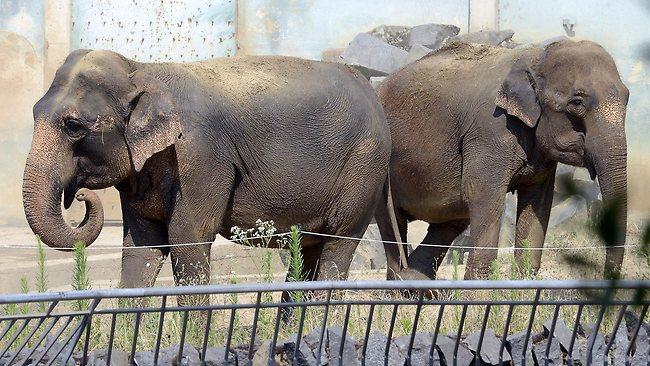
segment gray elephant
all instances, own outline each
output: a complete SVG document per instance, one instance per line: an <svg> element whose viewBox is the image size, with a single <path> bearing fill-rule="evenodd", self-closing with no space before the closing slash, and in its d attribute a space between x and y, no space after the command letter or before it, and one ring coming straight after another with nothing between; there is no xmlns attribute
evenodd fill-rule
<svg viewBox="0 0 650 366"><path fill-rule="evenodd" d="M233 225L249 227L259 218L274 220L279 231L286 231L291 224L300 224L304 230L341 236L362 237L385 185L390 153L390 135L380 103L369 83L359 74L343 65L284 57L237 57L182 64L138 63L111 51L78 50L71 53L57 72L49 91L34 105L34 136L24 172L23 198L26 217L33 231L49 246L68 251L78 240L90 245L102 230L103 214L100 200L91 190L115 186L120 194L124 225L124 247L145 246L151 250L123 250L121 287L151 286L164 259L169 253L177 285L207 284L210 279L210 244L161 248L156 245L212 242L218 232L227 237ZM358 241L353 240L305 236L302 243L305 275L314 278L345 278ZM67 209L74 198L86 202L86 215L79 227L73 229L64 222L60 206L62 194Z"/></svg>
<svg viewBox="0 0 650 366"><path fill-rule="evenodd" d="M393 147L390 170L392 190L399 231L405 240L407 220L419 219L430 223L424 242L438 244L444 247L418 247L408 258L409 270L401 273L396 246L386 246L390 278L435 278L435 272L452 241L471 224L471 245L475 247L469 255L465 278L487 278L492 260L496 259L496 251L479 247L496 247L505 194L510 190L518 195L515 244L518 249L526 242L533 248L543 247L552 202L557 162L587 168L593 180L597 175L605 203L619 203L620 213L616 244L624 244L626 221L626 147L625 118L629 92L622 82L612 57L600 46L592 42L558 41L545 46L511 49L454 42L391 75L381 84L378 91L390 127ZM610 248L607 252L605 268L611 274L619 274L624 254L623 248ZM377 220L385 240L395 240L385 203L378 207ZM532 251L532 267L536 271L540 268L541 251ZM515 250L516 259L521 263L521 250Z"/></svg>

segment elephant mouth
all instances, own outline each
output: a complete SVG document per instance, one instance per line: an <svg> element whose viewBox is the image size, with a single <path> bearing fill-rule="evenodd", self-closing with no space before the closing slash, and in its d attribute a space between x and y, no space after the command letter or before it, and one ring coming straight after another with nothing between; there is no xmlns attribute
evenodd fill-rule
<svg viewBox="0 0 650 366"><path fill-rule="evenodd" d="M71 179L69 183L65 185L63 193L63 200L65 210L69 209L76 196L76 193L80 187L79 186L77 182L77 179L73 178L74 179Z"/></svg>

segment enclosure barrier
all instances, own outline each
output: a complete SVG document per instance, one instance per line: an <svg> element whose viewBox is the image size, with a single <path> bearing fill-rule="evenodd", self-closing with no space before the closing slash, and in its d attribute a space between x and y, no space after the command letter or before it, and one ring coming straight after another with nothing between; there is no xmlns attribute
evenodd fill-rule
<svg viewBox="0 0 650 366"><path fill-rule="evenodd" d="M276 364L299 365L472 365L621 364L647 365L650 352L648 314L650 281L375 281L297 282L173 287L169 288L116 289L8 295L0 296L0 365L55 364L219 365ZM201 305L178 306L178 300Z"/></svg>

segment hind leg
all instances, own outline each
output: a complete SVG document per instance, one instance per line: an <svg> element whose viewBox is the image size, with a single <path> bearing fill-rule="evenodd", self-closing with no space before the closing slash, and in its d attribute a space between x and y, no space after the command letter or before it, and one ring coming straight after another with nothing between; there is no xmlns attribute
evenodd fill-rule
<svg viewBox="0 0 650 366"><path fill-rule="evenodd" d="M426 246L422 245L418 246L408 258L409 270L416 273L412 273L413 277L428 279L436 279L436 272L454 239L464 231L469 224L469 220L458 220L449 222L437 224L429 224L427 234L421 243L428 244L432 244L437 246Z"/></svg>

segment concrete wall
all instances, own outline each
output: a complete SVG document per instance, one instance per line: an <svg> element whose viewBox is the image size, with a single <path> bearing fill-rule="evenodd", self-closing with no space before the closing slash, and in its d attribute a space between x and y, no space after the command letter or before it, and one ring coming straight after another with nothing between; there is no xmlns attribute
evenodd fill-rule
<svg viewBox="0 0 650 366"><path fill-rule="evenodd" d="M434 22L458 25L462 32L492 29L515 29L515 41L530 42L567 34L562 25L564 19L573 24L574 39L592 39L602 44L612 53L631 92L627 126L630 146L630 187L633 192L643 192L645 180L650 179L650 147L643 142L650 137L650 126L645 117L650 111L650 79L648 67L650 52L649 40L650 6L643 0L614 1L610 0L543 1L505 0L158 0L111 1L59 0L1 0L0 6L0 95L0 224L24 224L21 199L22 170L30 142L32 124L31 107L49 85L54 73L70 50L80 48L101 48L115 50L140 61L187 61L238 54L282 54L320 60L323 50L346 46L356 33L368 30L380 24L411 25ZM120 219L117 195L113 189L102 192L108 219ZM632 208L650 210L647 200L633 200ZM71 215L79 218L80 211L76 206Z"/></svg>

